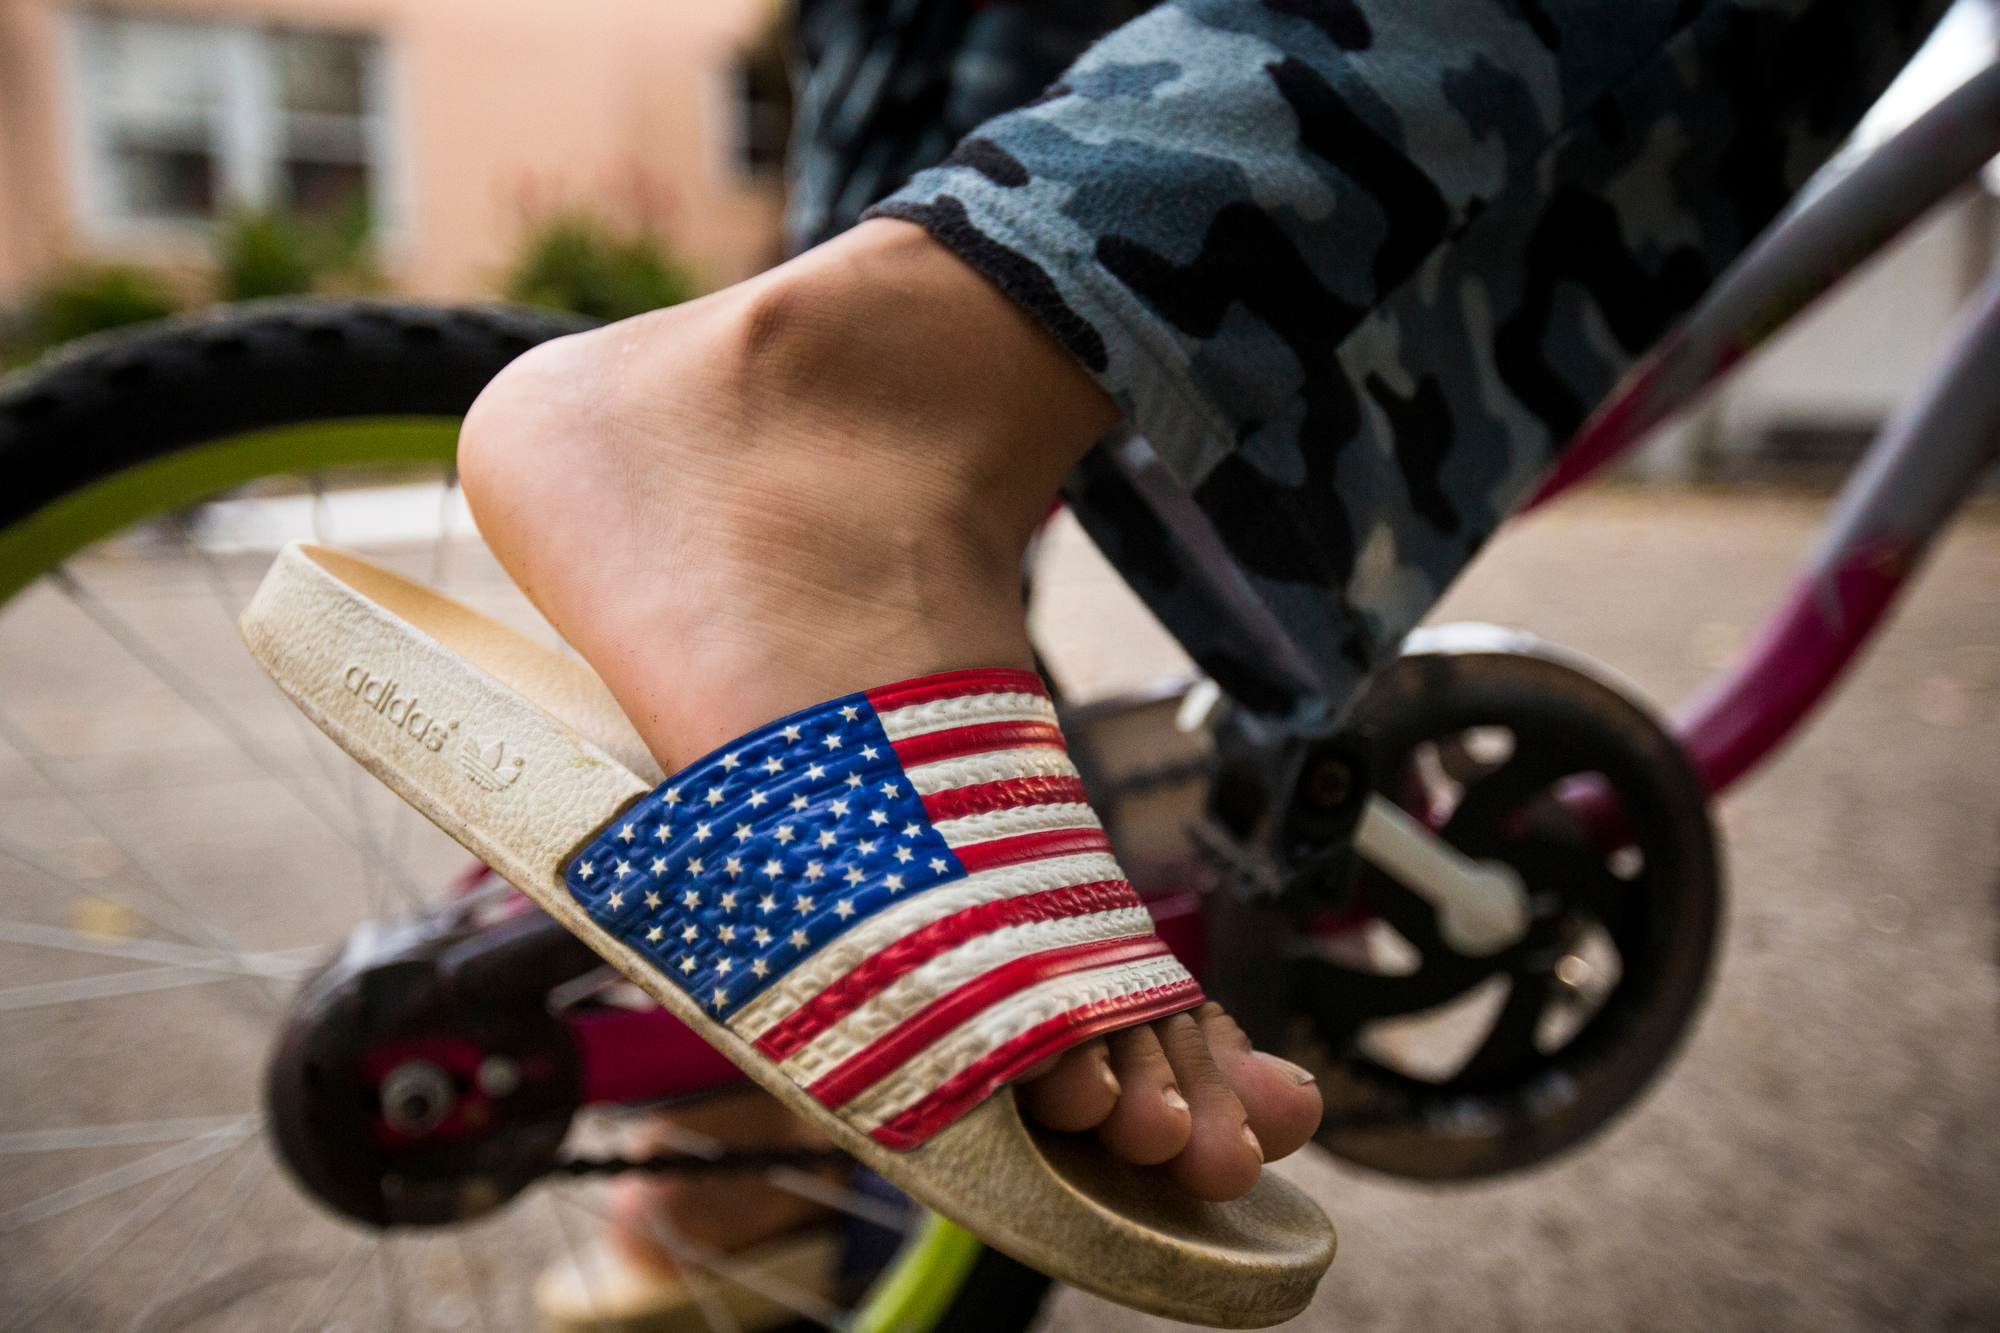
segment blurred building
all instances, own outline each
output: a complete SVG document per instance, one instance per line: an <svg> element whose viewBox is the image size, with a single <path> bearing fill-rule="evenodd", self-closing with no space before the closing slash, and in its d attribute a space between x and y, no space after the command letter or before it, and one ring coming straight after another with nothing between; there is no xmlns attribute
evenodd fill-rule
<svg viewBox="0 0 2000 1333"><path fill-rule="evenodd" d="M1949 343L1965 302L1992 273L2000 240L2000 161L1898 237L1747 359L1705 402L1663 428L1634 459L1629 470L1643 476L1674 479L1832 481L1842 477L1899 402L1923 382ZM1921 51L1859 126L1846 152L1861 153L1879 146L2000 54L2000 0L1958 0Z"/></svg>
<svg viewBox="0 0 2000 1333"><path fill-rule="evenodd" d="M777 251L780 146L753 96L750 55L770 30L773 0L141 0L98 7L45 0L0 0L0 302L14 297L65 260L86 256L173 265L204 263L211 220L234 203L281 207L324 218L365 209L382 269L398 290L441 298L490 294L533 219L580 204L626 226L648 226L667 238L706 286L736 280L771 262Z"/></svg>
<svg viewBox="0 0 2000 1333"><path fill-rule="evenodd" d="M663 235L706 287L741 279L777 258L784 115L774 104L768 51L779 0L134 0L96 6L53 0L0 0L0 309L68 259L86 257L198 268L206 264L211 220L239 200L325 217L365 208L384 275L397 290L445 299L490 295L533 221L574 205ZM1701 407L1666 427L1629 466L1642 476L1733 478L1845 463L1922 375L1946 340L1958 307L1992 266L2000 212L1988 192L1968 188L1776 338ZM1857 136L1863 143L1887 137L2000 49L1999 0L1963 0Z"/></svg>
<svg viewBox="0 0 2000 1333"><path fill-rule="evenodd" d="M1661 428L1634 459L1629 473L1646 479L1831 483L1844 475L1890 414L1938 363L1958 323L1961 307L1991 271L2000 234L2000 206L1985 190L1972 186L1922 220L1747 359L1708 400Z"/></svg>

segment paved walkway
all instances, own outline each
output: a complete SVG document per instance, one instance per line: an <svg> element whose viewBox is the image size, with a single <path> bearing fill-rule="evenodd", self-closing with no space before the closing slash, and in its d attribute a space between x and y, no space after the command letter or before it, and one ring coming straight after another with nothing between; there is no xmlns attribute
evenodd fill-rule
<svg viewBox="0 0 2000 1333"><path fill-rule="evenodd" d="M1312 1157L1285 1168L1322 1200L1341 1227L1342 1253L1300 1329L1767 1330L2000 1328L2000 980L1996 967L1996 881L2000 876L2000 519L1991 509L1959 524L1883 639L1808 733L1720 806L1731 898L1724 956L1708 1008L1685 1055L1641 1106L1580 1152L1528 1176L1469 1188L1417 1188ZM1799 499L1601 490L1508 530L1439 610L1438 619L1486 619L1530 629L1617 666L1661 705L1681 699L1742 644L1778 597L1824 506ZM1050 619L1116 624L1084 565L1073 568L1041 613ZM1063 1333L1157 1326L1084 1297L1065 1293L1048 1324ZM1100 643L1073 655L1079 684L1113 686ZM1162 670L1174 662L1155 645L1142 650Z"/></svg>
<svg viewBox="0 0 2000 1333"><path fill-rule="evenodd" d="M1726 951L1710 1006L1686 1055L1643 1105L1582 1151L1531 1176L1464 1189L1419 1188L1350 1170L1310 1151L1281 1168L1315 1192L1341 1224L1342 1255L1301 1327L1319 1330L2000 1328L2000 985L1996 985L1995 887L2000 835L2000 509L1961 524L1885 638L1810 734L1722 806L1733 895ZM154 930L119 903L225 919L243 950L281 962L391 904L402 891L343 843L349 812L418 884L444 883L464 856L390 803L297 719L241 651L231 620L268 556L247 552L220 563L96 560L84 580L121 627L199 675L171 688L46 585L0 616L0 851L0 913L20 937L0 941L0 987L12 995L0 1047L0 1309L87 1270L37 1328L127 1328L151 1303L163 1328L197 1298L230 1331L285 1327L322 1294L359 1328L380 1299L412 1328L527 1327L526 1280L549 1255L593 1229L588 1213L539 1195L473 1231L420 1239L392 1261L308 1207L236 1118L254 1112L273 1005L253 984L207 985L217 966L185 931ZM1681 699L1734 651L1777 598L1822 506L1797 499L1601 490L1508 532L1439 613L1522 625L1616 665L1657 701ZM1186 663L1071 533L1058 538L1036 616L1066 684L1089 696L1177 673ZM482 552L399 556L420 577L447 568L451 590L511 618L531 615ZM1153 1322L1069 1293L1051 1309L1050 1333L1117 1333ZM249 750L204 721L196 696L239 719ZM87 1144L51 1146L34 1130L95 1126ZM96 1183L88 1199L60 1192L81 1175ZM72 984L104 1002L55 1001ZM88 1268L109 1241L118 1261Z"/></svg>

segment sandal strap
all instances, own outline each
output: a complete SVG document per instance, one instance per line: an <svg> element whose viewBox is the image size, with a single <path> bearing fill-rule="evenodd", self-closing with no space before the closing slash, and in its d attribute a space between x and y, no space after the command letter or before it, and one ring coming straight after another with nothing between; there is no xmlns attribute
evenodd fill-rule
<svg viewBox="0 0 2000 1333"><path fill-rule="evenodd" d="M836 699L764 725L680 771L605 827L565 868L567 889L588 914L855 1128L899 1150L920 1145L1026 1068L1092 1036L1190 1008L1204 999L1198 983L1170 953L1116 859L1070 760L1045 685L1032 671L978 670L936 674Z"/></svg>

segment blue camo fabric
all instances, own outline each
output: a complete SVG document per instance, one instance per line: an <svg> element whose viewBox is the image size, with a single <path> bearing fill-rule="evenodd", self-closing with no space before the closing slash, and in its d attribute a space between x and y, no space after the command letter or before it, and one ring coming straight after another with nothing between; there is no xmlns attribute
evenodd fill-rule
<svg viewBox="0 0 2000 1333"><path fill-rule="evenodd" d="M1260 595L1345 694L1388 655L1535 482L1622 373L1684 313L1838 144L1939 18L1944 0L1170 0L1109 33L1032 102L986 122L867 214L916 221L1010 293L1099 380L1204 508ZM1254 707L1264 686L1194 598L1159 525L1100 458L1073 475L1066 492L1092 536L1199 662Z"/></svg>

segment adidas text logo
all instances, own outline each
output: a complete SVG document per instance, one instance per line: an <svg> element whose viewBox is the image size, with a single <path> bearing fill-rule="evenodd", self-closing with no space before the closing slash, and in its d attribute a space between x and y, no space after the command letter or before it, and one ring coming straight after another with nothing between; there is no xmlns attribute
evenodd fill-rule
<svg viewBox="0 0 2000 1333"><path fill-rule="evenodd" d="M451 731L460 727L457 720L439 721L421 708L415 696L400 694L395 680L373 675L359 664L347 666L342 678L345 688L395 727L434 752L442 751Z"/></svg>
<svg viewBox="0 0 2000 1333"><path fill-rule="evenodd" d="M518 755L509 755L505 744L500 738L484 739L467 735L457 753L460 767L474 784L488 791L496 791L515 782L520 776L525 759Z"/></svg>

